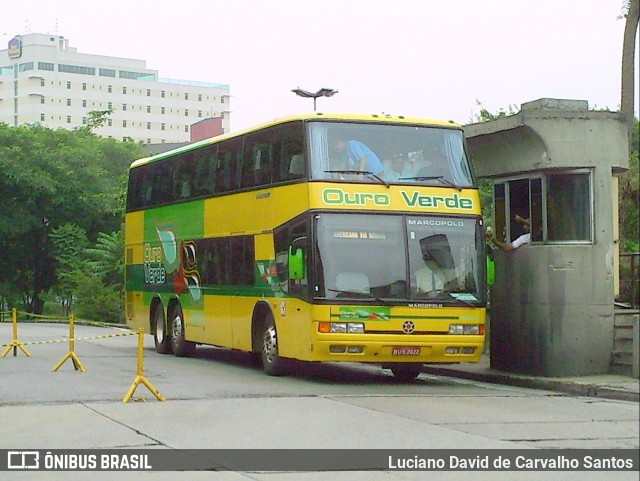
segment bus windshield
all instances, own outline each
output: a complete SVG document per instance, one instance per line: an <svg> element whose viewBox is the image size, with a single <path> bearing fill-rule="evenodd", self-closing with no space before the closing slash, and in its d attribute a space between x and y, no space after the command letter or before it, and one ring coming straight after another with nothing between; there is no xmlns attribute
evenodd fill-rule
<svg viewBox="0 0 640 481"><path fill-rule="evenodd" d="M318 297L329 299L344 299L384 301L410 301L430 303L485 303L485 296L480 279L484 274L484 252L481 233L481 221L477 219L436 216L370 215L348 214L319 214L315 216L317 242L315 260L315 290Z"/></svg>
<svg viewBox="0 0 640 481"><path fill-rule="evenodd" d="M370 123L328 122L309 122L308 128L311 163L310 175L312 180L337 180L370 182L405 183L462 187L469 187L474 184L464 148L463 130L444 128L409 125L382 125Z"/></svg>

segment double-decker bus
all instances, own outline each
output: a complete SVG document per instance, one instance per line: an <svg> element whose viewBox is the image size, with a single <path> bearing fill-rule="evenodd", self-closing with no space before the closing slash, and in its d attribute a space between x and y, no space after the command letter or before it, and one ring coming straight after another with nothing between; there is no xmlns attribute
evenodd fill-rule
<svg viewBox="0 0 640 481"><path fill-rule="evenodd" d="M479 362L485 341L486 299L486 267L484 233L478 191L474 183L461 127L451 122L383 115L331 115L315 113L283 118L244 131L208 139L134 162L130 169L125 227L126 287L126 319L129 326L153 334L157 352L190 356L197 345L217 346L254 353L270 376L285 374L288 360L377 363L401 379L415 379L425 363Z"/></svg>

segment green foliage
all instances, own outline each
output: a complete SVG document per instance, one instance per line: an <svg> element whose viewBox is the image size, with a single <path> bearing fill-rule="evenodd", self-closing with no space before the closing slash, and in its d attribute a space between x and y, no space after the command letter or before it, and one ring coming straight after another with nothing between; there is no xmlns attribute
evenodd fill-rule
<svg viewBox="0 0 640 481"><path fill-rule="evenodd" d="M85 272L79 272L76 274L77 286L76 290L77 300L74 310L74 314L81 319L96 320L114 323L120 323L124 322L124 303L122 291L120 287L111 285L105 286L99 277Z"/></svg>
<svg viewBox="0 0 640 481"><path fill-rule="evenodd" d="M57 281L54 286L53 292L61 298L63 306L70 307L77 284L76 278L77 272L81 272L85 270L87 265L83 255L88 243L86 232L81 228L74 224L64 224L53 230L49 235L52 245L52 253L56 263L56 271Z"/></svg>
<svg viewBox="0 0 640 481"><path fill-rule="evenodd" d="M640 252L640 227L639 223L640 213L640 188L639 143L640 123L637 117L634 121L634 128L632 134L632 151L629 161L629 169L619 177L619 202L620 212L619 216L620 226L620 243L622 252Z"/></svg>
<svg viewBox="0 0 640 481"><path fill-rule="evenodd" d="M58 283L57 273L62 274L60 290L66 290L69 272L80 269L71 263L69 255L60 253L70 248L80 230L90 242L96 241L99 232L113 232L120 229L123 219L127 168L133 160L145 155L138 144L101 138L91 133L89 129L63 130L52 130L39 125L25 125L14 128L0 123L0 236L3 240L3 254L0 258L0 296L11 297L13 303L18 296L24 300L26 309L42 312L42 294ZM64 225L75 225L79 230L74 234L73 229ZM54 254L55 241L60 251Z"/></svg>
<svg viewBox="0 0 640 481"><path fill-rule="evenodd" d="M484 122L494 120L508 116L517 114L519 110L518 109L517 105L513 104L509 105L506 111L502 108L495 114L488 111L477 98L476 101L476 106L480 108L480 113L471 121L476 122Z"/></svg>
<svg viewBox="0 0 640 481"><path fill-rule="evenodd" d="M124 281L124 273L125 269L124 256L124 232L122 230L112 232L111 234L99 233L95 247L86 249L85 252L89 259L89 266L92 272L103 279L104 283L107 285L123 287Z"/></svg>

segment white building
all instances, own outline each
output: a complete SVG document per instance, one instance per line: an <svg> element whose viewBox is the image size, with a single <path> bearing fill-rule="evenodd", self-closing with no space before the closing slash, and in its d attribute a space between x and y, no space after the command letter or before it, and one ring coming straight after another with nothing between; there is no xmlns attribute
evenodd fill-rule
<svg viewBox="0 0 640 481"><path fill-rule="evenodd" d="M228 133L230 122L230 90L228 85L184 80L160 79L157 70L148 69L144 60L79 53L76 48L69 47L69 40L59 35L31 33L17 36L10 41L7 50L0 50L0 121L12 126L28 123L39 123L47 127L72 129L87 124L89 111L113 110L105 125L94 132L100 135L121 140L126 138L145 143L177 143L190 141L190 126L207 118L221 117L223 131Z"/></svg>

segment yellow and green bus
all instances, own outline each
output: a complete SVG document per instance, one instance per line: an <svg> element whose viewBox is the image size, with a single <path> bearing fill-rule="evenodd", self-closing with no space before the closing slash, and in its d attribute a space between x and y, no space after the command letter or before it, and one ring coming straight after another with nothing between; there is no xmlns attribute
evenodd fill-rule
<svg viewBox="0 0 640 481"><path fill-rule="evenodd" d="M284 375L289 360L376 363L402 379L415 379L425 363L479 362L484 347L486 312L486 267L484 232L478 191L471 170L461 126L450 122L384 115L332 115L316 113L281 118L241 132L226 134L133 162L130 169L125 227L126 287L126 324L153 334L157 351L188 357L198 345L208 345L255 353L268 375ZM344 144L360 146L347 152Z"/></svg>

